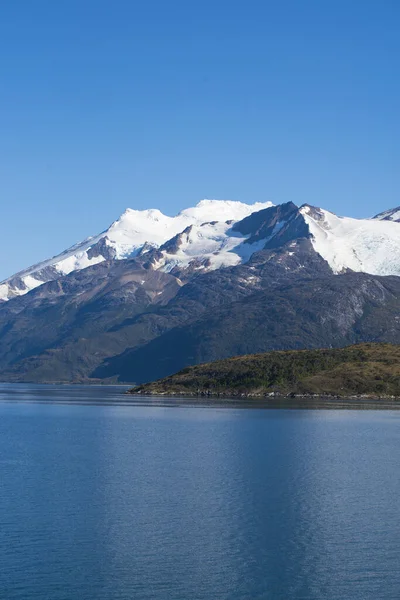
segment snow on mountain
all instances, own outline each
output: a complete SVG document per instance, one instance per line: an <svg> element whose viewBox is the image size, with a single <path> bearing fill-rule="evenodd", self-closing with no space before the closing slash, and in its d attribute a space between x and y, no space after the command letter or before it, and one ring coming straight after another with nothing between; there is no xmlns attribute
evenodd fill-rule
<svg viewBox="0 0 400 600"><path fill-rule="evenodd" d="M102 235L88 238L82 242L75 245L57 256L32 266L8 278L0 283L0 301L5 301L17 296L24 294L48 281L54 280L75 270L79 270L95 264L105 259L99 256L89 257L88 252L100 239Z"/></svg>
<svg viewBox="0 0 400 600"><path fill-rule="evenodd" d="M277 247L289 241L310 236L314 250L328 262L334 273L350 270L378 275L400 275L400 207L386 211L371 219L357 219L337 216L329 211L305 205L298 209L292 202L275 207L269 202L250 205L235 201L203 200L194 207L182 211L174 217L167 216L155 209L141 211L128 209L107 230L76 245L55 257L31 267L0 283L0 301L24 294L46 282L106 260L121 260L151 251L149 258L153 268L169 272L187 269L187 272L211 270L246 262L253 253L265 247Z"/></svg>
<svg viewBox="0 0 400 600"><path fill-rule="evenodd" d="M379 220L386 220L400 222L400 207L395 207L397 208L390 209L378 214L374 218L374 219Z"/></svg>
<svg viewBox="0 0 400 600"><path fill-rule="evenodd" d="M229 220L238 221L253 213L273 206L273 202L255 203L251 205L237 201L223 200L202 200L193 208L184 209L176 218L187 219L195 223L200 224L212 221L225 221Z"/></svg>
<svg viewBox="0 0 400 600"><path fill-rule="evenodd" d="M240 220L256 211L272 206L272 202L258 203L251 205L235 201L213 200L203 200L194 207L183 210L174 217L166 216L157 209L139 210L128 209L106 230L100 234L75 245L55 257L37 264L12 276L0 283L0 301L24 294L48 281L54 280L73 271L80 270L108 259L123 259L135 256L145 246L158 247L191 225L201 226L202 222Z"/></svg>
<svg viewBox="0 0 400 600"><path fill-rule="evenodd" d="M116 254L115 258L121 259L135 256L145 243L158 247L191 225L200 225L207 222L216 221L240 220L252 213L272 206L272 202L258 203L250 205L235 201L211 200L203 200L194 207L183 210L174 217L167 216L155 209L140 211L128 209L123 214L105 233L108 245L115 249Z"/></svg>
<svg viewBox="0 0 400 600"><path fill-rule="evenodd" d="M246 243L248 237L232 230L232 222L212 222L199 225L191 225L160 248L160 258L153 264L154 268L167 272L171 271L176 267L181 269L190 268L197 270L213 270L224 267L234 266L242 262L246 262L254 252L263 248L266 243L265 239L252 244Z"/></svg>
<svg viewBox="0 0 400 600"><path fill-rule="evenodd" d="M252 213L243 219L228 222L218 221L190 226L160 247L158 251L153 255L151 262L153 268L176 274L180 277L184 276L183 270L187 270L185 274L190 274L196 271L208 271L236 265L247 262L254 253L266 247L266 244L278 236L282 230L299 211L295 204L289 202L284 204L270 207ZM301 235L298 229L292 232ZM306 235L308 231L305 225Z"/></svg>
<svg viewBox="0 0 400 600"><path fill-rule="evenodd" d="M357 219L345 217L339 217L329 211L305 205L299 209L309 228L314 249L328 262L334 273L339 273L350 269L357 272L364 272L377 275L400 275L400 224L384 218L378 219Z"/></svg>

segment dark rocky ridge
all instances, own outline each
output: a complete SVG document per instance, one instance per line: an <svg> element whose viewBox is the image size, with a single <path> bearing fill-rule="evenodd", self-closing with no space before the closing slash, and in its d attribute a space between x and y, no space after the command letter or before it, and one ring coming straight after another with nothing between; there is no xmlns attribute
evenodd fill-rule
<svg viewBox="0 0 400 600"><path fill-rule="evenodd" d="M248 236L247 243L251 244L261 240L270 238L280 225L290 221L298 212L298 208L292 201L284 204L271 207L258 212L253 213L238 223L232 226L232 230ZM308 229L303 231L302 235L296 237L307 237Z"/></svg>
<svg viewBox="0 0 400 600"><path fill-rule="evenodd" d="M48 283L2 306L0 312L0 348L1 376L2 380L69 381L86 379L88 370L92 369L102 358L120 350L121 346L115 339L103 339L104 333L127 318L141 313L150 307L166 304L179 290L180 282L174 277L164 273L145 269L134 261L113 261L99 264Z"/></svg>
<svg viewBox="0 0 400 600"><path fill-rule="evenodd" d="M393 217L397 212L400 215L400 206L399 206L397 207L396 207L378 214L373 218L375 219L379 219L392 221L393 220L396 222L400 222L400 216L398 217L394 220Z"/></svg>

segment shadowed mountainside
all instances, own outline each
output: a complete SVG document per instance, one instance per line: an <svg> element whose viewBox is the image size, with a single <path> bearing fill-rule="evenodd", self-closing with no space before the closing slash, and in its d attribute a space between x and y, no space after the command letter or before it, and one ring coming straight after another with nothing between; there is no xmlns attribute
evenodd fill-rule
<svg viewBox="0 0 400 600"><path fill-rule="evenodd" d="M108 361L95 372L99 376L118 375L120 381L142 383L170 375L184 367L238 355L275 350L338 347L364 342L379 342L400 343L400 322L398 318L400 303L400 277L378 277L357 273L348 274L321 276L314 278L288 279L227 304L206 312L194 321L173 328L137 349L128 351Z"/></svg>

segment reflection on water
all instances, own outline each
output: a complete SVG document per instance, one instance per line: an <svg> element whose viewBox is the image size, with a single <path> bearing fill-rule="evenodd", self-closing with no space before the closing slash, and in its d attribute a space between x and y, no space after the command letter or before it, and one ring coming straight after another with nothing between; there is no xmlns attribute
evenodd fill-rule
<svg viewBox="0 0 400 600"><path fill-rule="evenodd" d="M394 411L270 410L182 406L175 409L167 405L109 405L121 397L121 388L2 386L0 408L0 557L0 596L12 600L74 600L189 599L354 600L397 599L400 587L399 496L399 461L400 413Z"/></svg>
<svg viewBox="0 0 400 600"><path fill-rule="evenodd" d="M351 398L343 399L323 397L307 398L216 398L192 397L184 398L178 397L144 396L127 394L130 386L70 385L10 384L0 383L0 402L46 403L91 405L95 404L119 406L171 407L226 408L230 408L315 409L395 410L400 409L400 400L383 399Z"/></svg>

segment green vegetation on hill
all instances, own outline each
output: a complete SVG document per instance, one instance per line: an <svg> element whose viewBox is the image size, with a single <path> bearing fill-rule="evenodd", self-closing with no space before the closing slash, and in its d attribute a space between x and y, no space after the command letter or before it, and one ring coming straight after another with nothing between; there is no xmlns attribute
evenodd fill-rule
<svg viewBox="0 0 400 600"><path fill-rule="evenodd" d="M132 389L131 393L163 395L185 395L262 396L270 393L308 395L312 394L345 396L364 395L373 397L400 396L400 345L376 344L356 344L345 348L287 351L276 351L260 354L241 356L186 368L174 375Z"/></svg>

